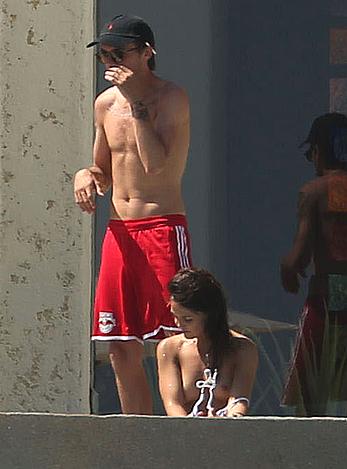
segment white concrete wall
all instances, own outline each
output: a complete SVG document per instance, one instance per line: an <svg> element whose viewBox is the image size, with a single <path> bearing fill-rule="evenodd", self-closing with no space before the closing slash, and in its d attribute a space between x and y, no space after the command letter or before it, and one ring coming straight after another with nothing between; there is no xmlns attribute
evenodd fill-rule
<svg viewBox="0 0 347 469"><path fill-rule="evenodd" d="M81 215L74 205L72 190L72 178L75 170L87 164L91 160L92 128L92 103L94 88L92 55L85 50L85 44L93 37L94 10L93 1L83 2L76 0L0 0L0 89L1 111L0 132L1 170L0 201L0 282L1 286L0 307L0 410L27 411L89 412L89 354L91 251L91 219Z"/></svg>

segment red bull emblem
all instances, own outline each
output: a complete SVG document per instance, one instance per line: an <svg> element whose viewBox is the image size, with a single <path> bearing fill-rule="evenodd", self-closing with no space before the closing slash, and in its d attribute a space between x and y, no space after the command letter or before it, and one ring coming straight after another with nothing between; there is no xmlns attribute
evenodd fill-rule
<svg viewBox="0 0 347 469"><path fill-rule="evenodd" d="M100 332L104 334L110 333L112 330L116 325L116 321L112 312L100 312L99 315L99 322L98 320Z"/></svg>

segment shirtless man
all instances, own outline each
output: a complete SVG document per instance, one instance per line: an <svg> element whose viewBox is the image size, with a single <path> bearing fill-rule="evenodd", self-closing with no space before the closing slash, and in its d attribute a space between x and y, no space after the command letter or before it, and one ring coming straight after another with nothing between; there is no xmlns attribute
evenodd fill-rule
<svg viewBox="0 0 347 469"><path fill-rule="evenodd" d="M347 116L337 113L330 113L319 117L314 121L307 139L304 143L310 145L305 155L309 161L314 163L318 177L304 185L300 190L298 210L298 226L293 248L281 263L282 284L285 290L291 293L298 293L300 276L305 276L305 270L313 260L315 273L310 279L308 296L303 310L300 329L293 361L285 391L284 403L299 407L303 404L306 410L306 415L323 415L328 399L342 400L347 398L347 388L343 389L347 368L338 370L346 357L347 321ZM315 371L315 361L319 370L327 360L320 360L322 352L330 355L329 364L330 370ZM326 337L330 337L330 346L337 346L335 363L333 362L335 350L328 351ZM335 377L335 366L337 374L342 373L338 381L333 384ZM322 377L325 372L328 382L322 383Z"/></svg>
<svg viewBox="0 0 347 469"><path fill-rule="evenodd" d="M170 82L161 79L153 73L155 62L155 41L150 27L140 18L119 15L106 24L97 39L87 46L98 46L98 57L105 66L105 78L112 86L99 95L95 102L95 123L96 131L92 166L77 172L75 178L75 199L82 211L92 214L96 209L94 193L103 196L110 187L112 191L109 223L103 245L102 257L95 302L93 339L110 341L110 360L114 370L123 414L152 414L152 402L143 364L143 339L158 340L166 336L165 331L178 331L168 306L167 282L179 269L190 265L189 240L181 191L181 180L186 162L189 143L189 102L184 90Z"/></svg>
<svg viewBox="0 0 347 469"><path fill-rule="evenodd" d="M211 274L201 269L183 269L176 274L169 284L171 310L178 326L182 327L183 333L163 340L157 347L157 353L160 393L168 416L179 416L239 417L247 414L258 363L258 356L255 344L247 337L229 329L227 318L227 306L221 286Z"/></svg>

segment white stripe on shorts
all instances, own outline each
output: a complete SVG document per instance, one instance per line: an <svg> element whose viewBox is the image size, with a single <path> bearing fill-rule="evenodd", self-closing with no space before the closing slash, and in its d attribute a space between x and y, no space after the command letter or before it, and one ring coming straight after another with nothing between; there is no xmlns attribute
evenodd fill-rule
<svg viewBox="0 0 347 469"><path fill-rule="evenodd" d="M177 242L178 252L179 257L180 261L180 268L189 268L190 264L188 254L188 246L187 239L184 226L175 226Z"/></svg>

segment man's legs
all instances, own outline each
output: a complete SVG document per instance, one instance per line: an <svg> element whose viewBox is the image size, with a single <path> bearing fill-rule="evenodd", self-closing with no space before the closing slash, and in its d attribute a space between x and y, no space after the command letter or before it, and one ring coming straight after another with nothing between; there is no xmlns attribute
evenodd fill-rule
<svg viewBox="0 0 347 469"><path fill-rule="evenodd" d="M147 380L145 371L143 364L144 347L135 340L122 342L120 341L111 341L110 346L109 353L111 364L115 373L117 387L123 414L145 414L150 415L153 413L151 392Z"/></svg>

